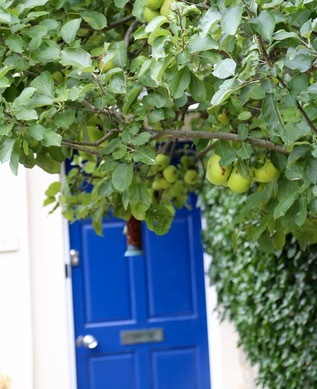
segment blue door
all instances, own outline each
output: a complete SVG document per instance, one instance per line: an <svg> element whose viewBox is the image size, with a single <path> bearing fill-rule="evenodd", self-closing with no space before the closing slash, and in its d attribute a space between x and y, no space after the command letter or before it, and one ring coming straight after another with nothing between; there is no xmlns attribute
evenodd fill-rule
<svg viewBox="0 0 317 389"><path fill-rule="evenodd" d="M210 384L205 300L203 261L200 233L200 211L195 207L191 212L185 209L178 212L169 233L160 237L151 232L144 226L142 233L144 255L125 257L126 238L123 233L124 221L113 218L103 220L103 238L96 235L89 220L77 222L70 226L71 248L79 252L78 266L73 266L72 273L75 327L78 389L210 389Z"/></svg>

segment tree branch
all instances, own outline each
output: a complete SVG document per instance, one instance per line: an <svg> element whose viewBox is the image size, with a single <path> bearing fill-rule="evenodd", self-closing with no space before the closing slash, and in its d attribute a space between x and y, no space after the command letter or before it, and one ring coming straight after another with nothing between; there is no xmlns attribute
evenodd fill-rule
<svg viewBox="0 0 317 389"><path fill-rule="evenodd" d="M190 130L186 131L164 130L160 131L150 130L149 131L152 135L152 139L159 138L183 138L190 139L211 139L228 140L241 143L245 141L253 145L275 151L285 154L289 154L289 151L284 148L283 146L275 144L267 140L255 138L248 136L245 140L240 139L237 134L222 132L193 131Z"/></svg>

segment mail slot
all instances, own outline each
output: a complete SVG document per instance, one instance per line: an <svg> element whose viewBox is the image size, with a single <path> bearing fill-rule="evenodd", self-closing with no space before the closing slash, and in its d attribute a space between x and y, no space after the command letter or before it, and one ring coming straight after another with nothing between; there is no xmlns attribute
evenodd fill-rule
<svg viewBox="0 0 317 389"><path fill-rule="evenodd" d="M121 342L122 345L128 345L148 343L152 343L163 342L164 340L164 332L162 328L157 328L153 329L146 329L130 331L122 331L120 332Z"/></svg>

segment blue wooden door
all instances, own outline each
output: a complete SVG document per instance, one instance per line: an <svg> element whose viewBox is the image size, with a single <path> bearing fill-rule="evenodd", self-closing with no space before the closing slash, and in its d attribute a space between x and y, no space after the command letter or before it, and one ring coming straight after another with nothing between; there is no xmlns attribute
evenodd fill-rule
<svg viewBox="0 0 317 389"><path fill-rule="evenodd" d="M183 210L178 212L170 231L167 235L159 237L144 227L142 232L144 255L125 257L126 239L123 233L124 222L114 218L104 220L103 237L96 236L89 220L78 222L70 226L71 247L80 253L79 265L72 268L75 332L77 342L80 347L76 347L78 389L210 389L210 384L202 250L200 239L200 211L195 207L193 211ZM79 341L85 335L92 335L98 343L96 347L91 349L84 347Z"/></svg>

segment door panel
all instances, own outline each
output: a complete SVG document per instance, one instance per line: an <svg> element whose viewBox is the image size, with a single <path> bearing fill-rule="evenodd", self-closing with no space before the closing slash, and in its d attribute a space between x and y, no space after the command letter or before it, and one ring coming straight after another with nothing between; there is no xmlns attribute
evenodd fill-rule
<svg viewBox="0 0 317 389"><path fill-rule="evenodd" d="M200 239L200 211L194 207L192 211L182 210L178 212L169 234L159 237L144 226L142 231L144 255L132 257L124 257L126 246L126 238L123 234L124 222L114 218L104 220L102 237L95 234L89 220L77 222L70 226L71 247L80 252L80 264L72 269L75 328L75 336L91 334L99 341L96 349L76 348L78 389L210 389L205 299L202 249Z"/></svg>
<svg viewBox="0 0 317 389"><path fill-rule="evenodd" d="M152 353L152 361L154 380L154 389L174 389L178 388L187 389L197 389L197 377L196 350L193 348L188 348L184 349L178 349L163 351L157 351ZM167 381L166 377L169 377Z"/></svg>

